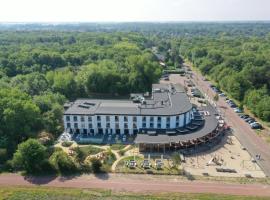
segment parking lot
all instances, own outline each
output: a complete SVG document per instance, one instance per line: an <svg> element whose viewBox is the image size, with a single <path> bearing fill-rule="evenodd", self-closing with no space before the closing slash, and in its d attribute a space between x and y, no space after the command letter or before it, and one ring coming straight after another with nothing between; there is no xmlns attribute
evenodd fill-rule
<svg viewBox="0 0 270 200"><path fill-rule="evenodd" d="M267 176L270 176L270 146L263 139L259 137L253 129L251 129L250 125L240 118L237 113L235 113L231 107L225 102L227 100L224 98L220 98L217 102L218 108L222 114L225 118L228 125L232 127L234 131L234 134L243 146L247 148L248 151L254 159L259 154L261 159L257 161L257 162ZM192 79L197 87L211 99L213 99L216 94L210 87L210 83L207 81L205 81L205 78L197 72L193 71ZM170 80L174 79L173 75ZM178 77L180 76L175 76Z"/></svg>

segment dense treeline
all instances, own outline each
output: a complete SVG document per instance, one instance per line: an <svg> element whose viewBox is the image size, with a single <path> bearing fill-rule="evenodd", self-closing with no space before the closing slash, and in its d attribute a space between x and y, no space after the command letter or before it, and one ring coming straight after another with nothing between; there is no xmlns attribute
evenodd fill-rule
<svg viewBox="0 0 270 200"><path fill-rule="evenodd" d="M183 23L179 22L179 23L174 22L170 23L157 23L151 22L147 23L143 22L131 23L128 22L124 23L88 23L64 24L66 23L56 25L48 24L37 24L39 23L31 24L0 24L0 30L15 30L26 31L33 30L38 31L42 30L67 31L72 31L76 30L88 32L135 32L142 33L149 36L156 36L170 38L174 38L177 36L193 37L196 36L209 36L214 37L218 35L222 35L233 36L237 35L240 36L264 36L270 33L270 25L269 20L265 22L241 22L227 23L203 22Z"/></svg>
<svg viewBox="0 0 270 200"><path fill-rule="evenodd" d="M230 96L239 101L242 105L246 105L256 116L266 121L270 121L270 42L270 36L260 37L249 37L233 36L227 37L218 37L214 38L208 37L196 37L188 39L182 39L180 47L180 53L189 60L193 62L195 66L199 68L203 74L209 75L218 85L222 89L227 92Z"/></svg>
<svg viewBox="0 0 270 200"><path fill-rule="evenodd" d="M56 137L63 131L62 122L63 104L68 100L72 100L82 97L88 97L94 94L105 93L111 95L126 95L132 92L143 92L151 90L151 84L157 81L161 74L161 70L156 59L149 49L144 46L146 38L140 34L134 33L125 34L121 33L96 33L33 31L25 32L16 32L8 31L0 33L0 152L1 156L10 157L16 148L17 144L25 140L30 137Z"/></svg>

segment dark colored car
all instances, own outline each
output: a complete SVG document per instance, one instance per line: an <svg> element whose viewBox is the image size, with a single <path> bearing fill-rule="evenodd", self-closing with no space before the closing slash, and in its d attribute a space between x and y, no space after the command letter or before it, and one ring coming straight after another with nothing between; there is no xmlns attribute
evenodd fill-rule
<svg viewBox="0 0 270 200"><path fill-rule="evenodd" d="M248 121L254 120L255 122L255 119L251 117L244 119L245 122L250 122Z"/></svg>
<svg viewBox="0 0 270 200"><path fill-rule="evenodd" d="M255 129L262 129L262 125L258 123L253 123L249 125L252 127L250 128Z"/></svg>
<svg viewBox="0 0 270 200"><path fill-rule="evenodd" d="M256 119L251 119L247 121L247 123L251 124L257 121L254 120Z"/></svg>
<svg viewBox="0 0 270 200"><path fill-rule="evenodd" d="M240 118L245 119L250 118L250 116L248 115L244 115Z"/></svg>

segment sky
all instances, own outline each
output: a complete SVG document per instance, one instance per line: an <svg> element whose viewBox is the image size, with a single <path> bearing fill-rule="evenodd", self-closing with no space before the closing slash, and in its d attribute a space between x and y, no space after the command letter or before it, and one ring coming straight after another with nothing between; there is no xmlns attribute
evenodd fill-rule
<svg viewBox="0 0 270 200"><path fill-rule="evenodd" d="M0 0L0 22L123 22L146 21L218 21L247 21L270 20L270 0Z"/></svg>

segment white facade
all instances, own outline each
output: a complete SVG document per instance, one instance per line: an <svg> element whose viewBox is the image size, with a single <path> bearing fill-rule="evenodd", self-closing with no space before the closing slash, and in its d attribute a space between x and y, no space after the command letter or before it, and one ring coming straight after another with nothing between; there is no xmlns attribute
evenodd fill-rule
<svg viewBox="0 0 270 200"><path fill-rule="evenodd" d="M97 133L104 134L132 134L148 130L167 130L179 128L183 127L191 122L193 115L192 110L189 111L180 115L172 116L139 116L117 115L68 115L64 114L64 127L67 132L87 134L99 134Z"/></svg>

